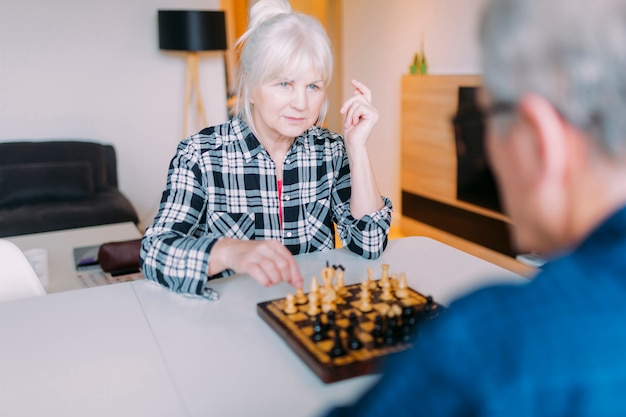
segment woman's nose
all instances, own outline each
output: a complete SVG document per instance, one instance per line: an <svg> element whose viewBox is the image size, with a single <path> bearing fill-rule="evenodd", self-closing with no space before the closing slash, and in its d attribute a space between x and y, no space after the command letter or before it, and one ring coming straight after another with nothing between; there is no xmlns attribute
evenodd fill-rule
<svg viewBox="0 0 626 417"><path fill-rule="evenodd" d="M295 89L293 94L292 97L291 104L294 108L302 110L306 107L306 93L304 90L300 89Z"/></svg>

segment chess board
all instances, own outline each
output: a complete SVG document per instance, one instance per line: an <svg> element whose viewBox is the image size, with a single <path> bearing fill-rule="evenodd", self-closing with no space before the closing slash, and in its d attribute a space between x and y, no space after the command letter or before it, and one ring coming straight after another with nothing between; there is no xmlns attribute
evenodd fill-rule
<svg viewBox="0 0 626 417"><path fill-rule="evenodd" d="M381 300L382 289L377 286L371 292L372 312L363 312L359 310L361 284L345 286L346 293L342 297L344 303L338 304L333 317L334 324L333 329L325 329L327 336L322 340L314 340L315 316L308 315L306 304L298 305L295 314L285 314L286 298L277 299L257 304L258 315L274 330L323 382L328 383L377 372L384 358L407 349L411 346L420 324L438 315L444 309L430 298L408 287L408 297L401 299L395 298L388 301ZM339 337L344 346L345 354L333 356L333 348L336 344L335 332L339 332ZM360 348L350 349L348 337L357 338L361 343ZM395 316L394 331L389 330L392 322L391 313L392 309L396 312L402 309L403 313ZM321 312L318 319L324 326L328 326L328 314ZM381 325L382 320L383 332L375 332L374 328ZM415 314L411 317L403 314L410 310ZM355 315L359 326L354 328Z"/></svg>

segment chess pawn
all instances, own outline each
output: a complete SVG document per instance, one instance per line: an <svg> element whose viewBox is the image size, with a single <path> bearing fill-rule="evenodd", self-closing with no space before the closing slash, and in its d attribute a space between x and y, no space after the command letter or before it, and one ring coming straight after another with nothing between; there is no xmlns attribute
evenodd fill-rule
<svg viewBox="0 0 626 417"><path fill-rule="evenodd" d="M327 313L331 311L335 311L336 309L336 305L333 303L322 303L321 306L321 312Z"/></svg>
<svg viewBox="0 0 626 417"><path fill-rule="evenodd" d="M326 333L325 327L322 323L320 316L321 315L316 315L314 319L313 326L313 331L312 340L316 342L322 341L323 340L327 338Z"/></svg>
<svg viewBox="0 0 626 417"><path fill-rule="evenodd" d="M377 309L379 313L383 316L387 316L391 308L389 305L390 304L381 304Z"/></svg>
<svg viewBox="0 0 626 417"><path fill-rule="evenodd" d="M349 323L356 329L360 328L359 327L359 324L360 322L358 317L354 311L351 311L349 315Z"/></svg>
<svg viewBox="0 0 626 417"><path fill-rule="evenodd" d="M295 296L292 294L287 294L286 299L286 306L283 311L287 314L292 314L297 313L298 309L295 304Z"/></svg>
<svg viewBox="0 0 626 417"><path fill-rule="evenodd" d="M394 290L398 288L399 283L398 279L397 274L393 273L390 279L391 286Z"/></svg>
<svg viewBox="0 0 626 417"><path fill-rule="evenodd" d="M303 288L298 288L295 295L296 304L301 305L306 304L307 302L307 298L302 289Z"/></svg>
<svg viewBox="0 0 626 417"><path fill-rule="evenodd" d="M370 290L373 290L377 288L377 283L374 281L373 276L373 272L371 267L368 267L367 270L367 285L368 285Z"/></svg>
<svg viewBox="0 0 626 417"><path fill-rule="evenodd" d="M389 287L391 286L391 282L388 271L389 266L388 264L384 264L381 266L383 271L382 276L378 284L381 288Z"/></svg>
<svg viewBox="0 0 626 417"><path fill-rule="evenodd" d="M363 344L357 335L357 327L350 323L346 329L346 332L348 336L347 340L348 342L348 348L351 350L358 350L362 348Z"/></svg>
<svg viewBox="0 0 626 417"><path fill-rule="evenodd" d="M381 265L382 273L381 278L379 281L379 286L383 287L382 286L389 282L389 265L387 264L383 264Z"/></svg>
<svg viewBox="0 0 626 417"><path fill-rule="evenodd" d="M359 310L366 313L372 311L373 308L370 299L370 293L368 289L363 290L363 288L360 294L361 300L361 302L359 306Z"/></svg>
<svg viewBox="0 0 626 417"><path fill-rule="evenodd" d="M372 336L375 340L383 336L383 323L382 316L380 315L376 315L374 321L374 327L372 331Z"/></svg>
<svg viewBox="0 0 626 417"><path fill-rule="evenodd" d="M308 306L307 313L310 316L314 316L319 315L321 311L318 304L319 300L319 296L317 292L310 292L308 296L309 304Z"/></svg>
<svg viewBox="0 0 626 417"><path fill-rule="evenodd" d="M384 332L384 343L387 345L394 345L397 341L397 318L394 316L388 317L387 322L387 326Z"/></svg>
<svg viewBox="0 0 626 417"><path fill-rule="evenodd" d="M382 290L382 294L380 295L380 299L384 301L389 301L393 299L395 299L394 298L391 291L391 286L389 285L385 285Z"/></svg>
<svg viewBox="0 0 626 417"><path fill-rule="evenodd" d="M338 326L334 330L334 342L329 354L333 358L340 357L346 355L347 352L344 346L344 343L341 337L341 330Z"/></svg>
<svg viewBox="0 0 626 417"><path fill-rule="evenodd" d="M319 295L319 285L316 277L314 276L313 275L311 282L310 289L310 293L314 293L317 295Z"/></svg>
<svg viewBox="0 0 626 417"><path fill-rule="evenodd" d="M398 288L395 293L396 297L400 299L402 299L407 298L409 294L408 289L408 285L406 277L407 276L403 273L400 274L400 279L398 284Z"/></svg>
<svg viewBox="0 0 626 417"><path fill-rule="evenodd" d="M393 304L390 309L389 314L391 314L395 316L400 317L402 316L402 308L397 304Z"/></svg>

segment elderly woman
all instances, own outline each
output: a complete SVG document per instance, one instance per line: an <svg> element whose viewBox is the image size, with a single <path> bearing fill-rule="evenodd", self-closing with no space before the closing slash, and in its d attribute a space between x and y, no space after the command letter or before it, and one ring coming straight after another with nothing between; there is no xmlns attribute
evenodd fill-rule
<svg viewBox="0 0 626 417"><path fill-rule="evenodd" d="M386 246L391 216L391 202L380 194L370 164L366 143L379 115L371 104L371 93L365 85L353 80L354 94L342 104L341 113L345 116L344 137L321 127L327 108L326 92L332 73L332 53L326 33L318 21L308 16L292 12L287 0L260 0L251 8L249 28L237 43L241 46L237 116L225 124L209 127L181 142L169 168L167 183L156 218L143 239L140 258L145 276L177 292L205 295L207 281L235 273L247 274L266 287L284 281L300 289L303 281L293 255L335 248L335 223L343 245L353 252L370 259L378 258Z"/></svg>

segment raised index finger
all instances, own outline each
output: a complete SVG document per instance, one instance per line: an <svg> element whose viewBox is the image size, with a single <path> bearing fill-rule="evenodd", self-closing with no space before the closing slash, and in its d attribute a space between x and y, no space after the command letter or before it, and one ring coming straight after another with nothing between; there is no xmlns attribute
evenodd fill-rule
<svg viewBox="0 0 626 417"><path fill-rule="evenodd" d="M360 94L364 96L367 100L371 102L371 90L364 84L357 80L353 79L352 78L351 83L355 88L355 94Z"/></svg>

